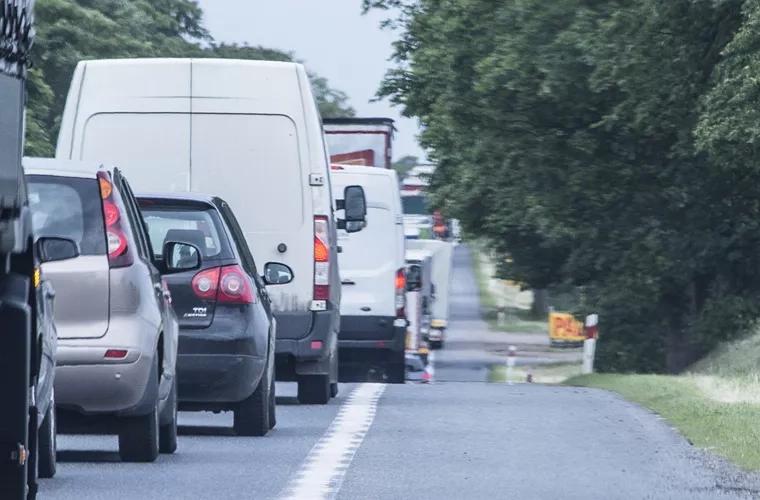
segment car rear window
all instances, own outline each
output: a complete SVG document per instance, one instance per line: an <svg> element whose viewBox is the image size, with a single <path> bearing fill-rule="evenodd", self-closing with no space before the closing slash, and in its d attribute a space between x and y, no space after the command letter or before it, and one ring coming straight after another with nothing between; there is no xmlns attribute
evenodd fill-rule
<svg viewBox="0 0 760 500"><path fill-rule="evenodd" d="M29 175L27 180L33 228L36 237L53 236L71 238L80 245L80 255L105 255L107 248L99 186L96 179L38 175Z"/></svg>
<svg viewBox="0 0 760 500"><path fill-rule="evenodd" d="M192 238L192 241L180 241L194 244L200 248L204 259L229 258L231 253L216 210L209 207L160 204L151 200L140 199L139 204L144 219L148 227L154 254L158 257L163 257L163 248L170 230L187 230L197 232L197 238Z"/></svg>

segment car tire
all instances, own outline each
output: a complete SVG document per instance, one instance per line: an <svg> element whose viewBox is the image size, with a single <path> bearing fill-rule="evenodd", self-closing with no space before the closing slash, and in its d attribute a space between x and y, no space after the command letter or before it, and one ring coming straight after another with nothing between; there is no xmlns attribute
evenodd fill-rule
<svg viewBox="0 0 760 500"><path fill-rule="evenodd" d="M270 430L276 427L276 389L274 377L271 382L270 391L269 419L269 426Z"/></svg>
<svg viewBox="0 0 760 500"><path fill-rule="evenodd" d="M331 398L336 398L339 392L339 386L338 382L334 382L330 384L330 394Z"/></svg>
<svg viewBox="0 0 760 500"><path fill-rule="evenodd" d="M272 382L269 378L269 374L266 369L255 391L249 397L242 401L234 411L234 419L233 428L238 436L253 436L258 437L266 435L270 429L270 397Z"/></svg>
<svg viewBox="0 0 760 500"><path fill-rule="evenodd" d="M431 341L429 344L431 350L438 350L442 349L443 345L443 341Z"/></svg>
<svg viewBox="0 0 760 500"><path fill-rule="evenodd" d="M168 409L171 413L171 421L165 425L161 425L159 429L159 452L163 454L173 454L176 450L178 446L178 414L177 385L176 376L175 376L170 394L167 403Z"/></svg>
<svg viewBox="0 0 760 500"><path fill-rule="evenodd" d="M302 404L326 405L331 399L330 378L328 374L323 375L303 375L298 377L298 385L297 400Z"/></svg>
<svg viewBox="0 0 760 500"><path fill-rule="evenodd" d="M387 373L388 380L387 378L388 383L397 384L401 384L405 383L406 379L406 366L405 361L401 363L394 363L388 366Z"/></svg>
<svg viewBox="0 0 760 500"><path fill-rule="evenodd" d="M52 397L50 405L39 430L38 441L38 458L37 462L38 470L38 477L44 479L49 479L55 476L57 469L57 427L55 405L54 399Z"/></svg>
<svg viewBox="0 0 760 500"><path fill-rule="evenodd" d="M121 418L118 437L119 445L119 454L122 461L127 462L137 462L141 463L154 462L159 456L159 448L160 420L158 400L158 354L154 358L154 364L149 381L150 384L155 384L156 399L150 412L145 415Z"/></svg>

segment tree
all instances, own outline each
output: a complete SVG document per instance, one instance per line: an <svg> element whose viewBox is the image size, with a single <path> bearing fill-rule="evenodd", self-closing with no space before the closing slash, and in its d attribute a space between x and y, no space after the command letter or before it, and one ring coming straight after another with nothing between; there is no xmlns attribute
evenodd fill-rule
<svg viewBox="0 0 760 500"><path fill-rule="evenodd" d="M510 252L514 262L502 272L537 289L568 284L585 288L588 306L600 314L599 365L601 369L680 372L720 341L743 333L760 317L760 261L755 254L760 240L759 171L753 163L758 144L755 76L758 66L756 24L760 9L743 0L635 0L631 2L594 2L589 0L502 2L479 0L364 0L365 8L395 8L399 14L388 24L400 30L394 56L397 64L380 85L379 95L402 107L404 115L418 117L423 125L421 142L438 166L430 187L435 200L446 205L470 233L482 235L498 253Z"/></svg>
<svg viewBox="0 0 760 500"><path fill-rule="evenodd" d="M203 23L203 13L196 0L138 0L127 2L120 0L36 0L35 13L37 35L32 56L35 69L30 76L29 87L30 101L27 120L27 155L52 156L60 120L72 75L77 63L85 59L144 57L218 57L291 61L295 60L293 54L271 49L241 45L215 43ZM355 111L347 104L348 98L344 93L331 87L323 77L311 73L311 81L320 110L325 114L351 117Z"/></svg>
<svg viewBox="0 0 760 500"><path fill-rule="evenodd" d="M399 179L403 179L410 170L414 167L418 165L419 161L417 157L408 155L401 158L397 161L392 163L391 167L397 172Z"/></svg>

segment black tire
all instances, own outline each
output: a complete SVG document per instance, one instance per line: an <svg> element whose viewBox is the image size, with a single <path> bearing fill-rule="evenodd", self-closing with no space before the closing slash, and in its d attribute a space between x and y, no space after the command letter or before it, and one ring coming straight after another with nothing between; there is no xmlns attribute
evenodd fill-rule
<svg viewBox="0 0 760 500"><path fill-rule="evenodd" d="M271 382L270 393L269 418L269 426L270 430L275 428L276 424L276 387L274 377Z"/></svg>
<svg viewBox="0 0 760 500"><path fill-rule="evenodd" d="M324 375L303 375L298 377L298 388L297 399L302 404L326 405L331 400L330 379L328 374Z"/></svg>
<svg viewBox="0 0 760 500"><path fill-rule="evenodd" d="M433 350L438 350L442 349L443 345L443 341L430 341L429 344L430 349Z"/></svg>
<svg viewBox="0 0 760 500"><path fill-rule="evenodd" d="M57 471L57 425L54 399L51 399L50 405L39 430L38 445L38 477L44 479L53 478Z"/></svg>
<svg viewBox="0 0 760 500"><path fill-rule="evenodd" d="M233 426L234 430L238 436L254 436L258 437L266 435L270 429L270 404L271 382L269 379L269 374L266 369L257 387L253 394L241 402L234 411L234 421Z"/></svg>
<svg viewBox="0 0 760 500"><path fill-rule="evenodd" d="M339 392L339 386L338 382L334 382L330 384L330 394L332 398L338 397L337 396Z"/></svg>
<svg viewBox="0 0 760 500"><path fill-rule="evenodd" d="M152 410L145 415L121 418L118 438L119 442L119 454L122 461L145 463L153 462L159 457L159 438L160 418L158 404L158 356L156 353L154 364L149 383L155 384L156 399L153 404Z"/></svg>
<svg viewBox="0 0 760 500"><path fill-rule="evenodd" d="M388 383L397 384L401 384L405 383L406 379L406 366L405 361L401 363L394 363L389 365L387 369L387 378Z"/></svg>
<svg viewBox="0 0 760 500"><path fill-rule="evenodd" d="M159 429L159 452L163 454L173 454L176 450L178 446L178 425L177 418L178 414L177 385L176 376L175 376L172 388L166 404L168 408L165 410L171 413L171 421L165 425L161 425Z"/></svg>

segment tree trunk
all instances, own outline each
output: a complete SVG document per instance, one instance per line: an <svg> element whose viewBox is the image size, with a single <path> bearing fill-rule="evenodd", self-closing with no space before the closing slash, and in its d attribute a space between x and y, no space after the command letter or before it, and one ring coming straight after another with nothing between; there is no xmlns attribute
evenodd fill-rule
<svg viewBox="0 0 760 500"><path fill-rule="evenodd" d="M533 290L533 302L531 307L531 311L534 316L538 318L542 318L547 317L549 313L548 300L548 289L540 289L538 290Z"/></svg>
<svg viewBox="0 0 760 500"><path fill-rule="evenodd" d="M689 333L684 326L682 315L675 313L671 316L667 341L666 366L668 374L680 374L696 361L694 349L689 337Z"/></svg>

